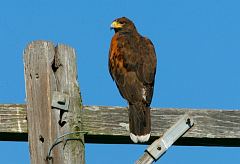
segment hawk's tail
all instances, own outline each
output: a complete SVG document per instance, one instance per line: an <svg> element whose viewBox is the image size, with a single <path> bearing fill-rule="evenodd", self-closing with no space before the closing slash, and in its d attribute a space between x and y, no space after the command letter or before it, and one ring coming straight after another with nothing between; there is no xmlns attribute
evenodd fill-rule
<svg viewBox="0 0 240 164"><path fill-rule="evenodd" d="M147 142L149 139L150 138L151 126L150 107L146 106L147 105L141 102L140 103L130 104L129 105L129 120L130 136L131 140L135 143L142 142Z"/></svg>

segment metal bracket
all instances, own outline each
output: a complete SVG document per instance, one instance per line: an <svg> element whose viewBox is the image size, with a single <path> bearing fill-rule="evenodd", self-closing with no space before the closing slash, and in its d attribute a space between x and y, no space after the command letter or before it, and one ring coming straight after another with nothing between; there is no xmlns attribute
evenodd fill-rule
<svg viewBox="0 0 240 164"><path fill-rule="evenodd" d="M51 106L54 108L56 108L60 110L67 111L68 111L70 99L69 100L69 95L56 91L53 91L52 96L52 102Z"/></svg>
<svg viewBox="0 0 240 164"><path fill-rule="evenodd" d="M65 142L64 147L66 143L66 142L72 140L81 140L79 141L83 142L80 136L78 135L82 133L83 134L87 134L87 132L85 131L74 131L76 132L72 132L66 133L60 136L56 139L55 140L54 142L49 149L48 154L46 158L47 161L54 159L53 158L51 155L51 153L54 147L62 142ZM71 136L67 138L63 138L65 137L67 137L65 136Z"/></svg>
<svg viewBox="0 0 240 164"><path fill-rule="evenodd" d="M157 161L160 156L164 154L171 145L179 138L189 129L193 126L193 120L189 115L185 114L169 129L164 133L162 137L154 141L145 151L144 155L137 161L136 160L136 164L151 164L154 162L152 161Z"/></svg>

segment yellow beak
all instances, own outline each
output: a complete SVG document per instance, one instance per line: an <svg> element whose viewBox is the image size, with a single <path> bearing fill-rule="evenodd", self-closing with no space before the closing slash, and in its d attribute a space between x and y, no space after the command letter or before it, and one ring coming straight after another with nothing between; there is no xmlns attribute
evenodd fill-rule
<svg viewBox="0 0 240 164"><path fill-rule="evenodd" d="M113 29L116 28L114 29L118 28L122 28L123 25L116 21L113 21L111 25L111 29Z"/></svg>

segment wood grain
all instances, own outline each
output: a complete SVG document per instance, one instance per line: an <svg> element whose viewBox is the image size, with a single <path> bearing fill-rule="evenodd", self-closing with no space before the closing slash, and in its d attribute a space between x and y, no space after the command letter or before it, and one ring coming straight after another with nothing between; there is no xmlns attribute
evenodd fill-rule
<svg viewBox="0 0 240 164"><path fill-rule="evenodd" d="M27 106L28 138L29 142L30 154L31 163L35 164L40 163L45 163L49 148L53 141L53 137L57 134L57 129L50 125L57 121L54 114L51 110L51 91L54 86L51 86L51 81L54 79L50 79L52 73L51 70L51 64L54 59L54 54L55 52L53 44L49 42L43 42L39 41L30 43L26 48L24 54L24 66L26 93Z"/></svg>
<svg viewBox="0 0 240 164"><path fill-rule="evenodd" d="M26 106L27 105L15 104L0 104L0 140L3 141L26 141L28 140L27 127L27 116L26 111L27 113Z"/></svg>
<svg viewBox="0 0 240 164"><path fill-rule="evenodd" d="M82 127L82 103L80 95L80 91L77 80L77 74L76 55L75 50L67 45L59 44L55 50L55 68L58 68L54 72L57 84L57 91L68 95L70 99L70 103L69 105L68 112L64 112L62 115L61 120L62 123L67 122L60 127L61 134L65 134L83 130ZM78 133L69 135L64 139L71 139L63 144L64 156L64 161L60 164L85 164L85 156L84 137L84 133Z"/></svg>
<svg viewBox="0 0 240 164"><path fill-rule="evenodd" d="M240 111L234 110L230 111L224 110L213 110L179 109L165 108L157 109L153 108L151 112L152 116L152 129L151 138L149 143L151 143L160 136L177 121L180 117L186 113L193 117L194 122L194 126L175 143L176 145L211 146L240 146ZM117 138L117 143L131 143L131 142L128 136L129 135L128 128L128 113L126 108L116 107L107 107L89 106L85 106L84 114L83 118L84 130L88 131L88 135L86 137L86 142L116 143L116 141L110 138L114 136Z"/></svg>
<svg viewBox="0 0 240 164"><path fill-rule="evenodd" d="M73 133L71 132L81 131L81 100L77 80L76 57L74 49L65 45L59 45L55 47L53 43L44 41L36 41L29 44L25 50L24 55L25 76L26 86L28 128L28 138L30 145L31 163L36 164L49 162L54 164L85 163L84 152L84 141L83 134ZM69 105L68 112L64 112L52 106L53 92L57 92L60 94L64 94L68 96L70 101ZM50 154L49 150L57 141L55 140L61 141L58 145L54 147ZM58 138L63 135L66 135L64 137Z"/></svg>
<svg viewBox="0 0 240 164"><path fill-rule="evenodd" d="M189 113L194 119L194 126L175 143L175 145L209 146L227 146L240 147L240 110L227 110L185 109L161 108L152 108L152 135L149 144L155 139L159 137L185 113ZM94 106L83 106L83 130L88 132L85 138L86 143L111 143L118 144L123 143L127 144L132 143L128 135L128 116L127 109L122 107ZM10 138L10 140L25 141L27 140L26 136L27 130L26 119L26 110L25 105L4 105L0 105L0 133L15 134L26 137L16 137ZM18 132L18 126L17 122L19 122L23 132ZM8 138L1 135L1 140L8 140ZM18 110L21 115L17 114L16 110Z"/></svg>

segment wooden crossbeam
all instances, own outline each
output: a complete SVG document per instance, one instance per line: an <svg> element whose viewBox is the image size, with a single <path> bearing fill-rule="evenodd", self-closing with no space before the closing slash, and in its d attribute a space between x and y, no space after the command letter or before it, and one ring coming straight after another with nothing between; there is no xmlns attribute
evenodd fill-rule
<svg viewBox="0 0 240 164"><path fill-rule="evenodd" d="M28 141L27 126L27 116L26 105L18 104L0 104L0 140L3 141Z"/></svg>
<svg viewBox="0 0 240 164"><path fill-rule="evenodd" d="M151 112L152 116L152 132L150 140L148 144L152 143L157 138L160 136L184 114L187 113L193 117L195 125L175 143L175 145L208 146L227 146L240 147L240 110L201 110L191 109L153 108ZM86 143L98 143L119 144L123 143L128 144L132 143L129 137L128 124L128 113L126 108L120 107L92 106L84 106L82 121L83 121L83 130L88 132L85 136ZM27 130L26 107L25 105L11 104L2 104L0 107L0 140L5 141L27 141Z"/></svg>

